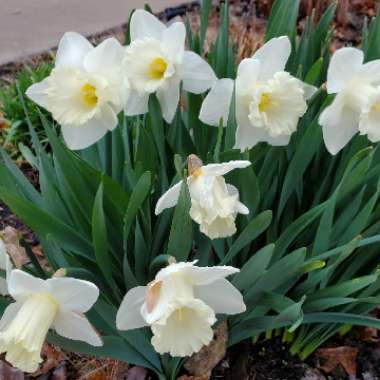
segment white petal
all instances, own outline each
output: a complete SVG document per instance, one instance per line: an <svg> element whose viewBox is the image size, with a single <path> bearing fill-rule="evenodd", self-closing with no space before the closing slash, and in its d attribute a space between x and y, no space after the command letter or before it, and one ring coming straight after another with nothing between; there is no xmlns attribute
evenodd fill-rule
<svg viewBox="0 0 380 380"><path fill-rule="evenodd" d="M235 169L241 168L245 168L251 165L251 162L246 160L237 160L233 161L230 161L225 163L215 164L211 164L203 166L202 168L206 176L222 176L226 174Z"/></svg>
<svg viewBox="0 0 380 380"><path fill-rule="evenodd" d="M280 135L275 137L268 135L265 140L261 140L261 141L265 141L269 144L273 146L284 146L288 145L290 141L291 135L285 134L287 135Z"/></svg>
<svg viewBox="0 0 380 380"><path fill-rule="evenodd" d="M7 306L3 313L2 317L0 321L0 330L2 330L6 329L16 316L21 307L23 303L24 302L20 301L18 302L14 302Z"/></svg>
<svg viewBox="0 0 380 380"><path fill-rule="evenodd" d="M47 78L45 79L40 82L33 84L27 89L26 94L27 96L37 104L42 107L46 108L46 95L45 90L49 87Z"/></svg>
<svg viewBox="0 0 380 380"><path fill-rule="evenodd" d="M134 90L131 90L128 97L126 104L124 108L125 114L128 116L134 116L147 113L148 111L149 93L140 93Z"/></svg>
<svg viewBox="0 0 380 380"><path fill-rule="evenodd" d="M130 26L131 40L141 39L147 37L153 38L159 40L161 40L163 32L167 27L153 15L151 13L141 9L137 9L133 14L131 19Z"/></svg>
<svg viewBox="0 0 380 380"><path fill-rule="evenodd" d="M327 106L321 114L319 118L319 123L322 127L323 131L323 137L327 150L334 155L338 153L351 139L358 131L359 117L359 113L352 110L348 107L344 107L344 97L338 94L331 105Z"/></svg>
<svg viewBox="0 0 380 380"><path fill-rule="evenodd" d="M120 69L124 54L124 49L117 39L113 38L108 38L101 43L87 54L84 60L84 66L86 70L93 73L97 73L111 70L114 67Z"/></svg>
<svg viewBox="0 0 380 380"><path fill-rule="evenodd" d="M174 207L177 203L180 192L182 181L180 181L164 193L159 199L156 205L155 212L156 215L160 214L162 211L168 208Z"/></svg>
<svg viewBox="0 0 380 380"><path fill-rule="evenodd" d="M181 77L183 81L183 89L186 91L197 94L203 93L213 85L217 79L213 70L209 64L197 54L193 52L189 51L185 51L184 54L183 64L181 70Z"/></svg>
<svg viewBox="0 0 380 380"><path fill-rule="evenodd" d="M363 61L363 53L360 49L349 47L338 49L334 54L331 59L328 70L327 79L327 90L328 94L340 92L345 86L356 74L361 68Z"/></svg>
<svg viewBox="0 0 380 380"><path fill-rule="evenodd" d="M311 98L316 92L318 89L318 88L314 86L301 81L300 81L301 83L300 84L304 91L304 96L305 100L307 100Z"/></svg>
<svg viewBox="0 0 380 380"><path fill-rule="evenodd" d="M53 326L56 332L60 335L66 338L85 342L93 346L102 346L103 344L102 340L98 334L90 323L85 316L77 313L68 311L68 312L59 311Z"/></svg>
<svg viewBox="0 0 380 380"><path fill-rule="evenodd" d="M239 149L243 152L245 150L251 148L261 141L265 141L269 136L263 128L254 128L250 123L247 116L247 120L244 124L240 122L237 127L235 139L235 144L234 148Z"/></svg>
<svg viewBox="0 0 380 380"><path fill-rule="evenodd" d="M178 78L172 78L167 81L167 85L158 89L157 92L157 97L160 104L163 117L167 123L171 123L174 117L179 103L180 95L180 82Z"/></svg>
<svg viewBox="0 0 380 380"><path fill-rule="evenodd" d="M139 286L129 290L125 296L117 312L116 319L116 325L117 329L122 330L129 330L143 327L148 325L142 316L141 312L141 308L144 302L145 302L146 288L145 286Z"/></svg>
<svg viewBox="0 0 380 380"><path fill-rule="evenodd" d="M380 61L379 59L377 60L371 61L364 64L360 69L360 73L364 78L369 79L370 83L377 85L379 85L380 83Z"/></svg>
<svg viewBox="0 0 380 380"><path fill-rule="evenodd" d="M57 50L55 66L68 66L82 69L84 60L87 53L91 51L93 48L92 44L84 37L78 33L74 32L67 32L61 39Z"/></svg>
<svg viewBox="0 0 380 380"><path fill-rule="evenodd" d="M258 78L260 72L260 68L261 64L260 61L252 58L246 58L241 61L238 67L237 73L236 84L236 96L237 94L236 103L240 102L240 97L243 97L251 92L252 87L255 85L255 81L259 79Z"/></svg>
<svg viewBox="0 0 380 380"><path fill-rule="evenodd" d="M224 78L226 79L221 79L215 82L210 91L207 95L202 104L199 116L199 118L203 123L214 126L219 126L220 120L223 119L223 126L226 127L229 115L229 111L232 98L234 85L234 81L231 79Z"/></svg>
<svg viewBox="0 0 380 380"><path fill-rule="evenodd" d="M112 108L109 105L105 104L102 108L102 122L104 123L108 130L112 131L113 130L117 127L118 123L118 118L116 114Z"/></svg>
<svg viewBox="0 0 380 380"><path fill-rule="evenodd" d="M61 128L63 137L68 147L73 150L85 149L99 140L107 133L108 129L108 125L104 123L98 119L92 119L85 124L80 126L68 126L62 125Z"/></svg>
<svg viewBox="0 0 380 380"><path fill-rule="evenodd" d="M181 62L183 58L184 49L185 45L186 31L184 24L181 22L175 22L169 26L163 33L162 37L162 41L163 47L169 58L175 62Z"/></svg>
<svg viewBox="0 0 380 380"><path fill-rule="evenodd" d="M195 297L200 299L213 309L215 313L228 314L230 315L244 312L246 308L243 298L241 294L228 280L224 279L219 279L210 284L198 286L194 287L194 293Z"/></svg>
<svg viewBox="0 0 380 380"><path fill-rule="evenodd" d="M266 43L260 48L255 52L252 58L256 59L260 61L260 72L259 79L263 81L270 79L276 72L283 71L291 53L291 44L288 37L284 36L280 36L282 37L273 38Z"/></svg>
<svg viewBox="0 0 380 380"><path fill-rule="evenodd" d="M246 215L249 214L249 210L244 204L239 201L237 201L236 205L236 209L238 213ZM231 184L227 184L228 193L233 196L236 196L237 199L239 199L239 192L237 188Z"/></svg>
<svg viewBox="0 0 380 380"><path fill-rule="evenodd" d="M10 294L15 300L24 299L24 297L34 293L49 293L49 288L45 281L39 278L37 278L26 272L16 269L11 271L8 282L8 289Z"/></svg>
<svg viewBox="0 0 380 380"><path fill-rule="evenodd" d="M60 308L80 312L87 312L94 304L99 296L99 290L96 285L88 281L67 277L68 278L54 278L47 280L52 292L53 297L60 303Z"/></svg>
<svg viewBox="0 0 380 380"><path fill-rule="evenodd" d="M241 270L240 269L229 266L200 267L196 266L188 266L183 269L184 272L188 274L191 278L192 283L196 285L205 285L210 284L219 279L224 278L232 274L237 273Z"/></svg>

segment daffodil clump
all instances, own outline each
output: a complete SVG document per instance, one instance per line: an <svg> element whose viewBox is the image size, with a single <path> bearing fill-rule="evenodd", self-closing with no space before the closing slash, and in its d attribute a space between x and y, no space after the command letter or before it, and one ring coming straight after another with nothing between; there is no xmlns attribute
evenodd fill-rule
<svg viewBox="0 0 380 380"><path fill-rule="evenodd" d="M376 143L380 140L380 51L375 43L380 24L379 15L364 34L362 48L344 47L330 55L331 23L336 6L332 3L319 22L309 19L301 36L297 36L298 0L276 0L263 45L237 62L228 37L228 3L221 6L219 37L207 45L205 39L211 0L203 0L200 30L196 32L179 20L166 25L147 10L135 10L129 21L127 46L110 37L95 47L79 33L69 32L60 39L52 74L28 88L25 95L49 112L59 127L59 133L41 112L41 120L50 144L47 150L30 122L31 147L23 147L24 156L39 173L40 187L35 190L4 151L0 149L0 198L37 234L50 267L43 267L24 241L31 262L19 268L0 239L0 289L3 313L0 323L0 351L11 364L27 372L37 371L45 339L69 350L113 358L151 369L161 380L176 378L185 360L211 343L218 323L227 320L230 346L275 329L291 344L290 351L305 358L343 326L357 324L380 328L379 321L366 315L380 300L378 247L380 242L380 152Z"/></svg>

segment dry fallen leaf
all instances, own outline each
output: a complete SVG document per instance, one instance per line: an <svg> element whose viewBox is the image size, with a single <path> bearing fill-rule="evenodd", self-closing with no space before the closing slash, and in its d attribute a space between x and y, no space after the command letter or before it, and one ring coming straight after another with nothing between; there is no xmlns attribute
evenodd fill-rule
<svg viewBox="0 0 380 380"><path fill-rule="evenodd" d="M4 230L0 231L0 236L3 240L5 244L7 252L11 259L11 260L16 268L19 268L30 261L26 253L25 248L20 245L20 239L22 236L14 227L7 226Z"/></svg>
<svg viewBox="0 0 380 380"><path fill-rule="evenodd" d="M369 327L365 327L361 329L360 330L360 338L362 341L369 342L377 342L379 341L378 330L374 328Z"/></svg>
<svg viewBox="0 0 380 380"><path fill-rule="evenodd" d="M321 348L316 351L316 355L324 360L324 364L319 367L327 373L329 373L335 369L339 365L341 365L349 376L356 376L356 372L357 368L356 360L358 353L358 349L354 347L344 346L339 347L331 348Z"/></svg>
<svg viewBox="0 0 380 380"><path fill-rule="evenodd" d="M68 379L68 375L67 370L66 363L61 363L58 367L54 369L51 376L51 380L66 380Z"/></svg>
<svg viewBox="0 0 380 380"><path fill-rule="evenodd" d="M0 379L3 380L24 380L24 376L23 372L17 369L12 367L4 361L0 361Z"/></svg>
<svg viewBox="0 0 380 380"><path fill-rule="evenodd" d="M146 368L139 366L134 366L128 371L127 376L127 380L145 380L148 374L148 370Z"/></svg>
<svg viewBox="0 0 380 380"><path fill-rule="evenodd" d="M66 358L66 357L60 349L53 346L47 343L45 343L42 349L41 354L44 360L41 365L39 369L31 377L35 377L46 374L51 370L59 366Z"/></svg>
<svg viewBox="0 0 380 380"><path fill-rule="evenodd" d="M209 345L204 347L197 353L188 359L184 366L188 370L190 375L202 377L208 379L211 375L213 369L224 357L226 353L226 346L228 339L228 329L226 321L220 323L214 333L214 338Z"/></svg>

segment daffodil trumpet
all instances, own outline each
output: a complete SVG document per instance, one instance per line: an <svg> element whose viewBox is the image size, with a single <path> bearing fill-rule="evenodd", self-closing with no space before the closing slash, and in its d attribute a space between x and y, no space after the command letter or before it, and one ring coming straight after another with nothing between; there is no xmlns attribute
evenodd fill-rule
<svg viewBox="0 0 380 380"><path fill-rule="evenodd" d="M255 52L253 56L242 60L238 67L236 80L228 79L221 79L215 83L202 104L199 117L207 125L218 126L220 120L223 119L225 127L227 122L234 89L235 89L235 99L237 128L234 147L243 151L251 148L261 141L274 146L283 146L288 144L292 135L297 129L298 122L307 110L306 100L314 94L316 88L301 81L284 70L291 52L291 45L288 37L284 37L273 38Z"/></svg>
<svg viewBox="0 0 380 380"><path fill-rule="evenodd" d="M15 268L10 274L8 282L9 293L15 300L5 310L0 322L0 353L6 353L5 359L14 366L26 372L35 372L42 360L40 356L42 347L49 329L53 329L58 334L66 338L85 342L94 346L102 346L102 341L83 313L89 310L96 301L99 295L99 290L95 285L87 281L71 278L53 278L45 280L40 279Z"/></svg>
<svg viewBox="0 0 380 380"><path fill-rule="evenodd" d="M131 93L125 106L126 115L138 115L148 112L148 102L150 94L156 93L162 111L163 117L168 123L172 121L179 103L181 82L183 90L197 94L203 93L213 85L217 78L209 64L194 52L185 50L186 29L182 22L174 22L168 28L152 14L144 10L136 10L132 15L130 24L131 44L127 47L123 61L123 74L131 86Z"/></svg>
<svg viewBox="0 0 380 380"><path fill-rule="evenodd" d="M100 43L97 47L93 47L89 41L78 33L66 32L62 38L59 44L54 68L49 76L40 82L29 87L26 93L29 98L52 113L53 118L61 125L63 137L68 147L74 150L86 148L99 140L109 131L113 130L118 124L117 114L122 110L129 92L128 82L121 76L121 66L124 54L124 50L120 43L114 38L109 38Z"/></svg>
<svg viewBox="0 0 380 380"><path fill-rule="evenodd" d="M319 123L322 127L323 137L327 150L334 155L338 153L358 132L363 135L367 135L371 142L380 142L380 60L376 60L364 63L364 53L359 49L350 47L346 47L336 51L332 57L328 70L326 88L328 94L336 94L332 103L324 109L319 118Z"/></svg>
<svg viewBox="0 0 380 380"><path fill-rule="evenodd" d="M251 165L250 161L240 160L217 164L203 165L202 161L195 155L190 155L188 159L188 173L187 184L189 189L191 200L190 216L194 221L200 225L200 231L206 235L211 239L222 238L233 235L236 231L235 220L238 214L248 214L249 210L244 204L239 201L239 193L236 187L225 182L224 175L235 169L241 168L245 168ZM177 203L182 182L181 180L160 197L156 205L155 211L156 215L160 214L164 209L174 207Z"/></svg>
<svg viewBox="0 0 380 380"><path fill-rule="evenodd" d="M212 327L216 321L216 314L235 314L244 312L246 308L241 294L225 277L236 273L240 270L231 266L198 267L195 262L182 262L171 264L158 272L154 280L150 284L133 288L126 294L117 313L116 322L118 330L130 330L150 325L153 335L151 342L156 351L161 354L168 353L172 356L185 357L197 352L205 345L209 344L213 337L213 331Z"/></svg>

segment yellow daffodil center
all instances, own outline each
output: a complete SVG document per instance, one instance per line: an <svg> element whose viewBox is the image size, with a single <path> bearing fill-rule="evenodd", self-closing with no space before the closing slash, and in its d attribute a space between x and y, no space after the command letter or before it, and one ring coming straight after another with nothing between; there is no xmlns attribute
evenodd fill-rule
<svg viewBox="0 0 380 380"><path fill-rule="evenodd" d="M186 308L182 307L180 308L178 308L175 312L175 316L178 322L183 322L183 321L186 316Z"/></svg>
<svg viewBox="0 0 380 380"><path fill-rule="evenodd" d="M163 78L167 68L167 62L162 58L160 57L155 59L150 63L149 68L149 74L150 78L157 80L159 80Z"/></svg>
<svg viewBox="0 0 380 380"><path fill-rule="evenodd" d="M199 169L194 170L192 174L192 178L194 179L198 179L198 178L203 176L204 174L204 172L202 168L197 168Z"/></svg>
<svg viewBox="0 0 380 380"><path fill-rule="evenodd" d="M98 101L98 98L96 92L96 88L92 85L89 83L87 83L83 85L81 89L82 99L85 105L89 107L95 107Z"/></svg>
<svg viewBox="0 0 380 380"><path fill-rule="evenodd" d="M261 95L260 102L258 107L260 112L265 112L273 103L272 99L269 93L262 93Z"/></svg>
<svg viewBox="0 0 380 380"><path fill-rule="evenodd" d="M380 112L380 103L375 103L372 107L372 109L373 111Z"/></svg>

